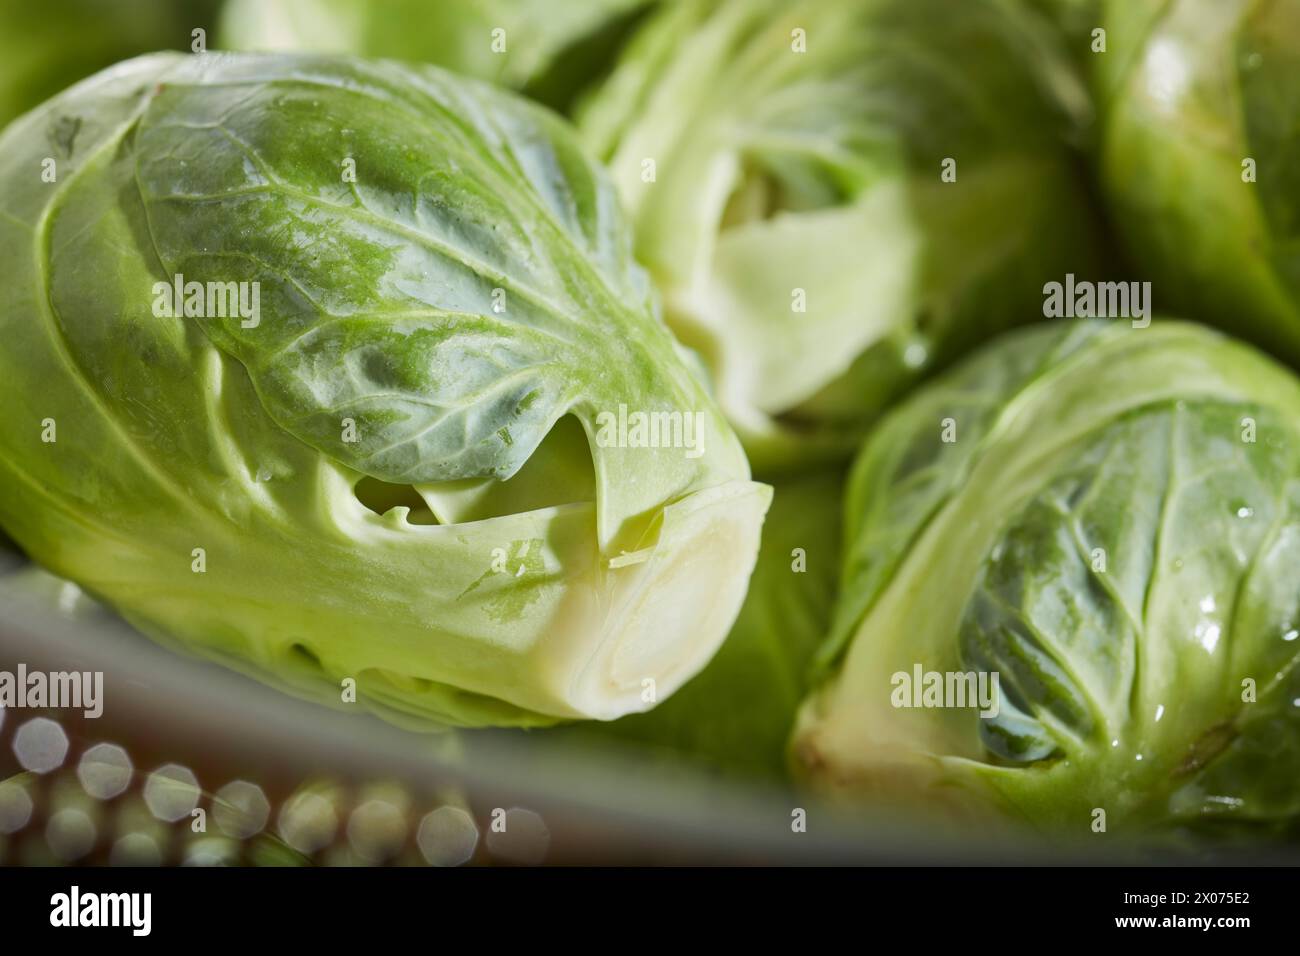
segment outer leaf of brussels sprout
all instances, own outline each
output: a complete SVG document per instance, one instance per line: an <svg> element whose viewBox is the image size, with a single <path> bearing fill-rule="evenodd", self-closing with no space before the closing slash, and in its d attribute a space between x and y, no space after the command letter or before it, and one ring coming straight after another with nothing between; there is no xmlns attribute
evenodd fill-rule
<svg viewBox="0 0 1300 956"><path fill-rule="evenodd" d="M1300 813L1293 783L1300 766L1300 646L1296 640L1300 601L1293 574L1300 547L1300 382L1256 352L1194 325L1158 321L1146 330L1097 323L1051 324L1005 338L923 391L885 419L856 462L848 491L846 560L837 620L820 660L824 683L802 707L794 748L812 777L829 789L1000 810L1017 819L1089 834L1095 808L1106 809L1109 830L1133 830L1218 817L1273 823ZM1000 713L983 719L973 709L897 707L893 678L921 672L997 672L1000 680ZM1242 702L1247 678L1257 686L1255 702ZM955 423L955 442L942 441L945 419ZM1274 764L1257 777L1266 752Z"/></svg>
<svg viewBox="0 0 1300 956"><path fill-rule="evenodd" d="M607 186L555 117L512 96L435 70L333 58L161 55L128 62L75 88L11 127L0 142L0 250L17 278L0 289L0 380L10 412L0 426L0 521L34 558L103 597L151 634L338 703L340 680L355 678L364 705L459 723L543 723L566 717L613 717L640 707L641 680L654 676L665 696L707 662L739 608L770 491L751 482L739 445L656 319ZM260 283L260 318L156 315L158 288L179 274L200 282ZM623 405L648 413L698 411L704 432L698 451L602 442L599 415ZM43 156L57 158L57 182L41 183ZM57 422L57 442L42 442L43 420ZM340 175L345 158L356 161L356 183Z"/></svg>
<svg viewBox="0 0 1300 956"><path fill-rule="evenodd" d="M559 109L592 74L599 73L613 55L609 35L618 35L621 24L651 0L386 0L381 4L365 0L229 0L223 11L219 38L222 48L259 51L343 53L437 64L457 72L544 94L543 101Z"/></svg>
<svg viewBox="0 0 1300 956"><path fill-rule="evenodd" d="M788 478L775 484L772 507L764 523L763 543L746 600L726 642L708 666L670 699L650 712L627 717L594 731L666 748L677 758L683 757L748 777L782 778L787 770L786 746L796 709L807 689L806 676L809 660L829 625L840 561L842 476L835 472Z"/></svg>
<svg viewBox="0 0 1300 956"><path fill-rule="evenodd" d="M811 461L847 457L876 411L921 375L1018 318L1040 313L1043 282L1092 269L1090 213L1080 198L1061 137L1073 124L1057 95L1068 78L1045 38L1043 23L1012 3L915 0L759 0L745 3L694 2L666 7L630 44L617 70L578 114L588 144L607 160L635 223L637 252L665 293L666 317L679 337L711 363L723 407L741 434L758 471L807 467ZM956 181L942 180L947 159L956 160ZM1071 105L1086 107L1076 86Z"/></svg>
<svg viewBox="0 0 1300 956"><path fill-rule="evenodd" d="M1151 278L1159 307L1211 322L1266 347L1294 363L1300 362L1300 1L1118 0L1107 5L1108 54L1094 58L1103 106L1102 177L1116 223L1122 228L1130 255ZM1247 161L1254 163L1253 182L1248 181Z"/></svg>

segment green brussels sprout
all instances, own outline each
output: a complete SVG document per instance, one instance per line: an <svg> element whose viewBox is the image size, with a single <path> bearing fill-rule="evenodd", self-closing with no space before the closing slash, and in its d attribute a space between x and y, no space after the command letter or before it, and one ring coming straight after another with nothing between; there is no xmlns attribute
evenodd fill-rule
<svg viewBox="0 0 1300 956"><path fill-rule="evenodd" d="M1128 253L1150 280L1159 307L1212 323L1264 347L1295 364L1300 362L1300 0L1117 0L1106 7L1107 53L1094 57L1102 118L1101 175L1113 218L1125 238Z"/></svg>
<svg viewBox="0 0 1300 956"><path fill-rule="evenodd" d="M104 599L150 635L338 706L360 705L417 722L532 725L570 718L613 718L640 708L647 680L663 700L705 664L726 634L742 602L771 489L751 481L741 446L659 320L610 186L559 117L512 94L435 69L338 57L159 54L127 62L86 81L10 126L0 140L0 252L11 277L0 288L0 399L0 524L35 560Z"/></svg>
<svg viewBox="0 0 1300 956"><path fill-rule="evenodd" d="M1256 831L1293 824L1300 812L1300 587L1300 380L1261 353L1200 326L1158 319L1146 330L1101 321L1048 323L1006 336L912 397L884 419L854 464L846 490L845 561L834 625L816 660L819 686L801 708L792 750L808 780L832 793L936 808L936 818L1005 820L1087 837L1097 828L1146 836L1220 824Z"/></svg>
<svg viewBox="0 0 1300 956"><path fill-rule="evenodd" d="M0 0L0 127L79 80L122 59L160 49L191 49L194 29L208 29L218 4L216 0L65 0L52 4L33 3L29 0Z"/></svg>
<svg viewBox="0 0 1300 956"><path fill-rule="evenodd" d="M634 714L591 731L658 748L680 760L684 758L746 778L780 779L787 775L786 747L796 710L807 690L806 677L810 660L829 628L840 563L842 475L836 471L789 477L775 483L772 506L764 522L763 541L744 604L729 637L707 667L669 700L647 713Z"/></svg>
<svg viewBox="0 0 1300 956"><path fill-rule="evenodd" d="M518 89L556 108L563 108L585 84L609 68L621 39L651 0L384 0L227 0L222 15L218 40L223 48L255 51L344 53L430 63Z"/></svg>
<svg viewBox="0 0 1300 956"><path fill-rule="evenodd" d="M1015 4L976 0L956 4L940 0L717 0L667 6L634 37L608 81L576 111L590 148L607 161L634 223L637 254L664 292L666 318L681 341L702 355L715 378L718 397L761 474L850 457L875 414L916 380L1006 326L1042 312L1042 286L1068 273L1094 273L1093 214L1078 186L1074 159L1064 143L1089 106L1042 18Z"/></svg>

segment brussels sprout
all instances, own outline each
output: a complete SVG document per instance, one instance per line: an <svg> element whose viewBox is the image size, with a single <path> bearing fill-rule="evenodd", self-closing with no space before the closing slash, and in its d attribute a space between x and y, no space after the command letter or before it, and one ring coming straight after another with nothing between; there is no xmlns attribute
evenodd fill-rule
<svg viewBox="0 0 1300 956"><path fill-rule="evenodd" d="M1159 320L1143 331L1115 323L1050 323L1008 336L923 390L884 419L855 462L846 493L845 562L834 626L816 660L822 684L802 707L792 748L809 779L833 792L940 805L945 813L1008 819L1085 835L1098 828L1146 833L1197 821L1239 822L1257 827L1294 821L1300 813L1300 587L1300 381L1260 353L1199 326Z"/></svg>
<svg viewBox="0 0 1300 956"><path fill-rule="evenodd" d="M55 4L33 3L29 0L0 0L0 126L79 80L122 59L160 49L189 49L193 41L192 30L209 28L218 0L62 0Z"/></svg>
<svg viewBox="0 0 1300 956"><path fill-rule="evenodd" d="M674 755L751 778L786 776L786 746L797 707L807 689L805 678L811 658L829 628L840 561L842 477L837 471L783 479L775 485L772 506L764 523L763 542L744 605L728 639L707 667L669 700L647 713L632 715L593 731L665 748Z"/></svg>
<svg viewBox="0 0 1300 956"><path fill-rule="evenodd" d="M1107 5L1108 53L1095 57L1103 117L1101 173L1115 222L1120 226L1132 257L1151 280L1159 306L1213 323L1265 347L1294 364L1300 361L1300 0L1118 0Z"/></svg>
<svg viewBox="0 0 1300 956"><path fill-rule="evenodd" d="M586 140L608 163L635 224L637 252L665 293L666 318L681 340L704 356L716 379L719 400L744 441L757 471L786 470L850 456L875 413L916 379L1006 325L1042 312L1042 287L1046 281L1094 271L1092 215L1076 184L1073 160L1061 141L1087 109L1086 95L1052 53L1053 41L1041 18L1014 4L983 0L955 4L941 0L758 0L670 4L632 40L618 68L577 114Z"/></svg>
<svg viewBox="0 0 1300 956"><path fill-rule="evenodd" d="M108 601L153 636L343 707L353 684L360 704L386 713L463 724L541 724L564 718L612 718L640 708L647 679L664 699L706 663L741 606L771 489L752 482L739 444L657 318L610 187L558 117L515 96L441 71L335 57L158 54L125 63L85 82L18 121L0 139L0 252L12 276L0 289L0 398L0 524L36 560Z"/></svg>
<svg viewBox="0 0 1300 956"><path fill-rule="evenodd" d="M532 97L562 109L584 84L608 68L618 49L618 41L651 0L384 0L228 0L222 14L219 38L222 48L263 51L306 51L355 54L430 63L527 91Z"/></svg>

